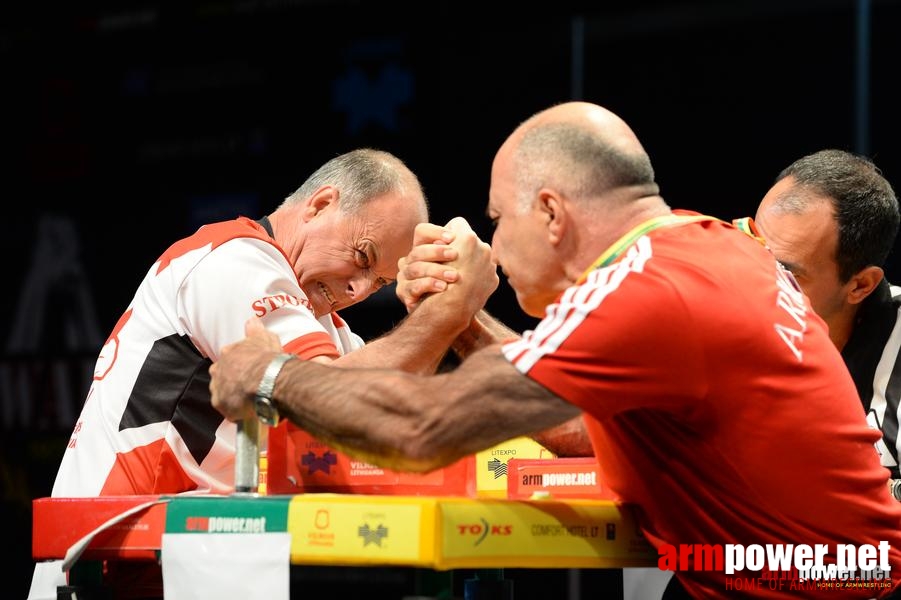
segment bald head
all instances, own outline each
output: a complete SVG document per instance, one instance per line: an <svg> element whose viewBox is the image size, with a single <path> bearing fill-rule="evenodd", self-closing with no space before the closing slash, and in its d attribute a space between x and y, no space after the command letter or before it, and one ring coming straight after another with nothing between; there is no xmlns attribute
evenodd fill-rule
<svg viewBox="0 0 901 600"><path fill-rule="evenodd" d="M570 102L549 108L524 121L507 139L496 154L492 169L487 213L495 225L492 246L494 257L516 292L519 304L527 314L538 317L555 298L578 279L595 258L629 230L651 218L668 214L670 209L659 195L650 160L632 130L616 115L599 106L582 102Z"/></svg>
<svg viewBox="0 0 901 600"><path fill-rule="evenodd" d="M637 198L659 193L650 161L635 133L621 118L600 106L583 102L570 102L555 106L536 114L521 124L508 139L498 153L496 161L506 162L512 170L523 202L527 202L539 187L553 187L573 200L592 199L616 188L628 188L632 191L625 198Z"/></svg>
<svg viewBox="0 0 901 600"><path fill-rule="evenodd" d="M533 128L553 124L567 124L581 128L603 140L610 146L626 153L639 153L644 154L644 150L633 131L622 119L612 112L595 104L584 102L568 102L553 106L534 115L521 124L517 131L524 133Z"/></svg>

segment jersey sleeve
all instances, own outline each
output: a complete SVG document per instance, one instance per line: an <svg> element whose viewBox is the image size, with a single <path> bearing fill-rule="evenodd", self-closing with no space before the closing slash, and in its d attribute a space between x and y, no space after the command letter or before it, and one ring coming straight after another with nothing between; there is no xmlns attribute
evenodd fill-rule
<svg viewBox="0 0 901 600"><path fill-rule="evenodd" d="M504 354L518 370L563 398L598 418L603 418L621 411L653 407L674 412L693 409L702 393L704 362L691 314L682 298L664 276L635 260L624 261L592 272L585 283L569 288L556 303L548 307L545 318L522 338L503 347Z"/></svg>
<svg viewBox="0 0 901 600"><path fill-rule="evenodd" d="M260 318L268 329L277 335L285 349L307 359L323 355L337 357L338 352L332 339L315 317L290 265L280 250L266 241L253 238L235 238L217 247L202 258L183 282L178 293L178 314L194 343L213 360L217 360L221 347L244 338L244 323L251 317Z"/></svg>
<svg viewBox="0 0 901 600"><path fill-rule="evenodd" d="M347 353L361 348L365 345L365 341L358 335L352 331L344 319L337 312L333 312L328 315L320 318L320 321L323 325L332 335L337 342L339 352L343 355Z"/></svg>

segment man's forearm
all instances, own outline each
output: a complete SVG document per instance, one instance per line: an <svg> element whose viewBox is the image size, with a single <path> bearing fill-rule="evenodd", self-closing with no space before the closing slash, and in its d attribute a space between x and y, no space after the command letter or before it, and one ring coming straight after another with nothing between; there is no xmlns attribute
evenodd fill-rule
<svg viewBox="0 0 901 600"><path fill-rule="evenodd" d="M400 470L423 471L440 466L439 457L424 461L418 456L411 456L406 443L416 440L418 424L428 421L428 403L422 401L421 383L415 375L386 370L356 369L337 369L307 361L289 361L276 381L273 397L281 415L331 447L365 461Z"/></svg>
<svg viewBox="0 0 901 600"><path fill-rule="evenodd" d="M515 332L485 311L481 309L470 322L469 326L453 341L453 349L463 360L473 352L493 344L500 343L519 338L519 334Z"/></svg>
<svg viewBox="0 0 901 600"><path fill-rule="evenodd" d="M552 427L579 415L578 409L518 372L497 349L488 350L449 373L428 377L388 370L337 369L307 361L287 361L276 381L272 397L281 415L328 445L361 459L393 469L417 471L432 470L511 438ZM496 421L503 414L503 426L485 426Z"/></svg>
<svg viewBox="0 0 901 600"><path fill-rule="evenodd" d="M431 300L426 301L415 311L407 316L400 324L387 334L368 343L362 348L336 359L333 364L345 368L386 368L399 369L412 373L427 374L434 373L454 341L465 327L459 315L441 304Z"/></svg>

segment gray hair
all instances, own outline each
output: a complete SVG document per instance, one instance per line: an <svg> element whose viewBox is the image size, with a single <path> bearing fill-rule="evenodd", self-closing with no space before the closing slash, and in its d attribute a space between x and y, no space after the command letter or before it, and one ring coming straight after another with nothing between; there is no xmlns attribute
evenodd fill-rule
<svg viewBox="0 0 901 600"><path fill-rule="evenodd" d="M658 193L650 160L645 152L626 152L613 146L603 139L576 125L565 123L552 123L532 127L523 136L516 150L516 180L521 208L529 204L536 191L544 186L553 186L572 198L581 199L595 197L612 188L641 185L648 187L648 193Z"/></svg>
<svg viewBox="0 0 901 600"><path fill-rule="evenodd" d="M282 206L298 203L308 198L324 185L332 185L340 191L338 206L343 213L354 212L373 199L393 191L409 192L414 190L425 199L419 180L400 159L388 152L366 148L351 151L333 158L319 168L294 192L283 201Z"/></svg>

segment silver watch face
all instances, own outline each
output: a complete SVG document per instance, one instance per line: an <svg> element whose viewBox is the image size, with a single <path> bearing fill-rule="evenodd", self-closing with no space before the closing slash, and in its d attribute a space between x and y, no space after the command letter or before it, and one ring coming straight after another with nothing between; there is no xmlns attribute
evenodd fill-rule
<svg viewBox="0 0 901 600"><path fill-rule="evenodd" d="M260 396L256 396L254 400L254 405L256 414L263 423L271 426L276 425L279 418L278 412L276 408L272 403L270 399Z"/></svg>

